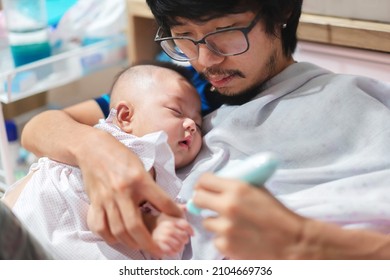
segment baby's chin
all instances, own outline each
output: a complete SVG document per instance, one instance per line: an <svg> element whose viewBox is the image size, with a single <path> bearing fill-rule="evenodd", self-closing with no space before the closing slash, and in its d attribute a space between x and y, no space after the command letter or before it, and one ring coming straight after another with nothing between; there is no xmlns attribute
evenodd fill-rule
<svg viewBox="0 0 390 280"><path fill-rule="evenodd" d="M183 161L175 161L175 169L179 169L184 167L188 165L191 161L187 161L181 160Z"/></svg>

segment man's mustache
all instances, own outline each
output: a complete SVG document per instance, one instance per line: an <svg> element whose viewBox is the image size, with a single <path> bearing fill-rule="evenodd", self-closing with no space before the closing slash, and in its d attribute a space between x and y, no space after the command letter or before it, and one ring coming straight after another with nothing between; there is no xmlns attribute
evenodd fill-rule
<svg viewBox="0 0 390 280"><path fill-rule="evenodd" d="M206 79L209 79L210 76L237 76L243 78L245 78L245 76L241 71L237 70L224 70L213 68L208 68L201 72L201 76Z"/></svg>

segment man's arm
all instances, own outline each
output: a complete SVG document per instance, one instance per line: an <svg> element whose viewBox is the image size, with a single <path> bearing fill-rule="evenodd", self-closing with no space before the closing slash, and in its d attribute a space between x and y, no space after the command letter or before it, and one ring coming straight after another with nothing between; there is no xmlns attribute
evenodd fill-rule
<svg viewBox="0 0 390 280"><path fill-rule="evenodd" d="M111 243L120 242L134 248L140 248L148 251L157 256L161 254L160 249L154 244L148 231L142 221L138 205L142 201L147 200L157 208L169 215L176 216L181 216L181 211L154 181L146 171L137 156L108 133L94 128L90 126L98 121L103 115L98 106L91 101L82 103L64 110L53 110L44 112L36 116L27 123L22 134L22 146L39 156L47 156L55 160L80 167L82 171L86 191L91 201L91 209L88 214L88 224L92 230L102 236L106 241Z"/></svg>
<svg viewBox="0 0 390 280"><path fill-rule="evenodd" d="M296 256L300 259L334 259L355 260L359 259L364 260L369 260L390 259L390 236L382 233L366 230L360 230L344 229L336 225L308 219L306 219L303 228Z"/></svg>
<svg viewBox="0 0 390 280"><path fill-rule="evenodd" d="M81 142L79 137L89 137L88 133L93 134L97 131L90 126L97 124L98 120L104 116L96 102L92 100L84 102L69 107L62 110L49 110L37 115L26 124L22 132L21 139L22 146L38 156L48 156L53 159L73 165L77 165L76 157L78 153L77 148L80 148L77 144ZM87 133L86 135L79 134L80 132ZM74 141L69 145L67 141Z"/></svg>
<svg viewBox="0 0 390 280"><path fill-rule="evenodd" d="M195 189L194 203L199 207L210 209L219 213L218 217L205 219L204 224L205 228L215 233L215 243L221 253L232 259L390 259L390 236L367 230L348 230L335 225L305 218L294 213L285 207L264 189L253 188L252 186L236 180L223 179L207 173L201 177Z"/></svg>

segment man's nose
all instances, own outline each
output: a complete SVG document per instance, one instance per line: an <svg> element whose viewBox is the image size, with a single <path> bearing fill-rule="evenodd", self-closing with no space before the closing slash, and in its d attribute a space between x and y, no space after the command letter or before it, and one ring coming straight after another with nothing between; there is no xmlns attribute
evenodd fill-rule
<svg viewBox="0 0 390 280"><path fill-rule="evenodd" d="M205 44L200 44L199 46L197 62L203 66L205 68L207 68L220 63L225 59L225 57L217 54L209 49Z"/></svg>

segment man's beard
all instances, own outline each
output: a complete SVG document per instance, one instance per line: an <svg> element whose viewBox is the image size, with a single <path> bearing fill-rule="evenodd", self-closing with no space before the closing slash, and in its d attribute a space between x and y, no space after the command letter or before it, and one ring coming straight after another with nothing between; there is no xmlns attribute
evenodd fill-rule
<svg viewBox="0 0 390 280"><path fill-rule="evenodd" d="M231 105L241 105L247 103L260 93L264 83L260 83L262 84L256 85L254 86L249 89L246 90L235 94L236 95L228 95L220 93L215 89L214 91L212 86L210 89L211 95L213 95L212 98L213 99L217 101L219 103Z"/></svg>
<svg viewBox="0 0 390 280"><path fill-rule="evenodd" d="M244 104L248 102L258 95L264 88L264 84L274 75L276 66L276 58L275 54L270 56L265 68L266 69L265 73L267 73L266 78L263 79L258 83L240 92L230 93L219 93L217 89L213 86L208 87L206 94L208 98L220 104L236 105L240 105ZM237 70L223 71L214 70L210 69L201 74L206 80L209 73L212 74L227 74L235 76L239 78L245 78L245 75L241 72Z"/></svg>

